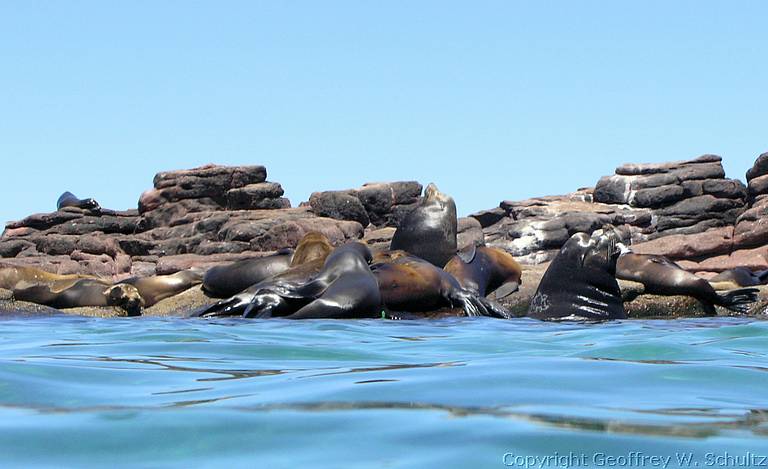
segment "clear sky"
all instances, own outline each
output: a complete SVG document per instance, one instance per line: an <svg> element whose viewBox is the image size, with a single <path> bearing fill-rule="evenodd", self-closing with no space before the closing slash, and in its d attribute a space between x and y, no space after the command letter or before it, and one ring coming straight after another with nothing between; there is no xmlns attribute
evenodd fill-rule
<svg viewBox="0 0 768 469"><path fill-rule="evenodd" d="M723 156L728 177L741 178L759 154L768 150L768 1L646 1L642 2L572 1L206 1L65 1L0 0L0 158L3 172L0 220L17 219L34 212L51 211L64 189L117 209L133 207L157 171L192 167L206 163L266 165L270 179L281 183L295 206L313 191L350 188L369 181L413 179L436 184L456 199L460 214L496 206L502 200L568 192L594 183L622 162L654 162L713 153Z"/></svg>

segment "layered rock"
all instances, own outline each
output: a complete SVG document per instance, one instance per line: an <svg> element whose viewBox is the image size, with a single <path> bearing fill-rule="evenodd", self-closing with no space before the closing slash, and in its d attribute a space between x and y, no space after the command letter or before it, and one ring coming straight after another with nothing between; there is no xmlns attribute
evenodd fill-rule
<svg viewBox="0 0 768 469"><path fill-rule="evenodd" d="M522 201L503 201L498 209L484 211L470 216L476 219L483 228L485 240L488 245L505 249L523 263L534 264L545 262L555 257L564 243L576 232L591 232L607 224L616 225L627 238L641 238L652 223L652 212L647 209L636 209L626 206L619 206L592 202L592 190L584 189L577 192L561 196L552 196L529 199Z"/></svg>
<svg viewBox="0 0 768 469"><path fill-rule="evenodd" d="M138 210L93 212L75 208L66 208L52 213L32 215L20 221L8 223L0 241L0 255L4 264L37 266L58 273L88 273L117 279L131 275L151 275L157 273L168 273L195 265L207 266L242 258L266 254L285 247L292 247L309 231L322 232L335 244L363 237L363 226L357 222L318 217L307 207L291 208L279 184L266 181L266 169L262 166L226 167L210 165L195 169L160 173L154 177L154 189L142 194Z"/></svg>
<svg viewBox="0 0 768 469"><path fill-rule="evenodd" d="M505 201L497 208L470 215L482 224L488 243L508 250L523 263L538 263L550 260L569 237L576 232L591 232L607 223L618 226L626 236L626 241L636 244L675 235L697 235L718 228L729 228L728 241L718 240L722 233L716 232L713 239L703 244L716 243L714 247L706 245L692 250L686 258L729 253L733 248L730 239L754 235L752 225L744 225L744 230L734 232L733 225L741 217L745 222L754 223L753 215L747 209L747 188L739 180L726 179L719 155L705 155L694 160L654 164L626 164L617 168L614 175L601 178L594 189L583 189L568 195L535 198L517 202ZM693 246L704 241L692 239Z"/></svg>
<svg viewBox="0 0 768 469"><path fill-rule="evenodd" d="M233 210L278 209L290 207L290 202L281 196L285 193L279 183L266 181L267 173L265 166L231 166L207 165L198 168L158 173L153 180L154 188L142 194L139 201L139 212L151 227L172 225L175 219L181 218L190 213L210 211Z"/></svg>
<svg viewBox="0 0 768 469"><path fill-rule="evenodd" d="M747 189L739 180L726 179L720 157L715 155L705 155L693 160L658 164L626 164L617 168L614 175L601 178L595 187L594 201L611 204L625 204L631 207L652 209L655 216L647 239L673 234L687 234L703 232L710 228L733 225L736 219L746 208Z"/></svg>
<svg viewBox="0 0 768 469"><path fill-rule="evenodd" d="M368 183L357 189L317 192L311 194L308 204L316 215L342 220L355 221L365 226L372 223L377 229L385 226L396 227L406 214L412 210L419 203L423 185L415 181L399 181L386 183Z"/></svg>

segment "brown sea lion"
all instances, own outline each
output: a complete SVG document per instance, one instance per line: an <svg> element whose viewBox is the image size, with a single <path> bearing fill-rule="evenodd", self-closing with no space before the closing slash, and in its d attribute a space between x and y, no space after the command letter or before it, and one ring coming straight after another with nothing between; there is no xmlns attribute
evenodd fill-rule
<svg viewBox="0 0 768 469"><path fill-rule="evenodd" d="M666 257L653 255L635 254L625 247L617 262L616 273L616 278L642 283L645 293L670 296L681 295L694 297L701 303L708 315L717 315L714 305L718 305L739 313L745 313L749 311L749 305L757 300L757 289L749 288L735 290L719 295L708 281L687 271Z"/></svg>
<svg viewBox="0 0 768 469"><path fill-rule="evenodd" d="M133 277L117 282L117 285L126 284L134 286L137 290L144 301L144 307L149 307L164 299L177 295L202 282L203 276L201 271L194 269L190 269L167 275L162 275L146 277Z"/></svg>
<svg viewBox="0 0 768 469"><path fill-rule="evenodd" d="M447 307L461 307L467 316L476 316L480 315L506 318L510 317L509 313L500 306L486 299L477 293L463 288L452 275L424 260L403 251L393 251L377 254L371 269L377 280L383 304L391 311L412 313L425 312Z"/></svg>
<svg viewBox="0 0 768 469"><path fill-rule="evenodd" d="M419 206L407 214L395 231L390 246L391 251L403 250L429 262L441 269L456 253L457 247L457 214L454 200L449 196L440 192L434 184L429 184L426 189L424 197Z"/></svg>
<svg viewBox="0 0 768 469"><path fill-rule="evenodd" d="M295 267L318 259L324 261L334 249L328 238L320 232L309 232L300 240L290 261L290 267Z"/></svg>
<svg viewBox="0 0 768 469"><path fill-rule="evenodd" d="M13 289L13 295L16 300L26 301L56 308L70 308L86 306L116 306L125 310L129 316L138 316L144 303L138 291L134 286L126 284L110 285L105 285L103 281L88 279L81 279L73 282L66 280L62 282L44 285L36 285Z"/></svg>
<svg viewBox="0 0 768 469"><path fill-rule="evenodd" d="M91 198L84 199L80 199L70 192L66 190L59 198L57 202L57 210L67 207L75 207L91 211L97 213L101 211L101 208L97 201Z"/></svg>
<svg viewBox="0 0 768 469"><path fill-rule="evenodd" d="M227 298L242 292L251 286L280 274L296 266L310 262L317 259L321 259L320 266L327 255L334 249L326 235L316 232L308 232L299 242L295 250L289 249L283 249L274 254L264 257L240 260L230 264L210 268L206 273L203 279L203 291L210 296L218 298Z"/></svg>
<svg viewBox="0 0 768 469"><path fill-rule="evenodd" d="M0 269L0 288L11 290L24 286L45 285L56 283L69 282L73 283L78 280L83 279L87 279L100 280L95 277L90 275L72 274L55 274L35 267L19 266L2 266ZM106 280L102 283L109 284Z"/></svg>
<svg viewBox="0 0 768 469"><path fill-rule="evenodd" d="M750 287L764 285L768 282L768 270L753 272L749 269L744 267L739 267L722 272L708 280L715 290L731 290L746 287Z"/></svg>
<svg viewBox="0 0 768 469"><path fill-rule="evenodd" d="M583 319L598 320L621 319L626 318L620 289L615 277L617 259L621 251L618 246L620 239L614 231L606 229L594 232L591 236L585 233L576 233L565 243L546 271L531 302L528 316L539 319Z"/></svg>
<svg viewBox="0 0 768 469"><path fill-rule="evenodd" d="M380 311L381 301L378 285L369 267L372 256L367 246L356 241L336 248L328 255L319 271L313 272L319 258L304 264L271 279L265 280L230 299L222 301L195 314L199 316L228 316L241 314L245 317L263 318L281 316L291 319L322 318L354 318L377 317Z"/></svg>
<svg viewBox="0 0 768 469"><path fill-rule="evenodd" d="M468 261L457 255L452 258L443 269L453 276L463 288L470 290L484 296L494 293L496 299L503 298L517 291L521 283L522 267L510 254L501 249L483 246L478 247L470 246L471 254L466 257Z"/></svg>

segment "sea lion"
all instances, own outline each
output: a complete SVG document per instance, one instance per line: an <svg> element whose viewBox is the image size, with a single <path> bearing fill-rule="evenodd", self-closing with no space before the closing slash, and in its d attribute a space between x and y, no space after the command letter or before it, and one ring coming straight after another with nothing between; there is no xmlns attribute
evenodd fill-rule
<svg viewBox="0 0 768 469"><path fill-rule="evenodd" d="M239 260L230 264L211 267L203 276L202 289L207 295L216 298L224 298L232 296L265 279L270 278L290 268L291 258L293 254L293 249L283 249L275 253L264 257Z"/></svg>
<svg viewBox="0 0 768 469"><path fill-rule="evenodd" d="M565 243L543 276L531 303L528 316L539 319L584 319L601 320L626 318L620 289L615 276L616 262L621 251L618 246L620 239L613 230L596 230L591 236L585 233L576 233Z"/></svg>
<svg viewBox="0 0 768 469"><path fill-rule="evenodd" d="M58 283L61 285L64 282L68 281L72 283L80 279L90 279L99 280L95 277L90 275L72 274L55 274L35 267L19 266L2 266L0 269L0 288L11 290L25 286L29 286ZM104 281L106 285L109 282Z"/></svg>
<svg viewBox="0 0 768 469"><path fill-rule="evenodd" d="M423 259L440 268L444 266L452 256L456 254L457 246L457 214L454 200L449 196L440 192L434 184L429 184L426 189L424 197L419 206L407 214L397 228L391 241L390 247L392 251L403 250Z"/></svg>
<svg viewBox="0 0 768 469"><path fill-rule="evenodd" d="M144 307L149 307L164 299L177 295L202 282L203 276L201 271L194 269L190 269L167 275L162 275L146 277L132 277L116 283L116 285L125 284L134 286L137 290L144 301Z"/></svg>
<svg viewBox="0 0 768 469"><path fill-rule="evenodd" d="M327 237L321 233L317 232L309 232L300 240L290 261L290 267L295 267L318 259L324 261L333 250L334 248Z"/></svg>
<svg viewBox="0 0 768 469"><path fill-rule="evenodd" d="M228 300L222 301L195 314L201 316L223 316L241 314L245 317L254 317L263 318L281 316L291 319L322 318L356 318L375 317L380 311L381 299L377 282L369 267L372 256L367 246L357 242L352 242L336 248L326 258L318 272L313 273L312 269L319 259L304 264L290 271L254 285L244 292Z"/></svg>
<svg viewBox="0 0 768 469"><path fill-rule="evenodd" d="M217 298L227 298L242 292L251 286L282 273L293 267L319 259L324 260L333 249L327 237L317 232L308 232L299 242L295 250L289 249L283 249L274 254L264 257L240 260L227 265L211 267L206 273L203 279L203 290L207 295Z"/></svg>
<svg viewBox="0 0 768 469"><path fill-rule="evenodd" d="M720 273L713 277L707 280L715 290L731 290L746 287L750 287L764 285L768 282L768 270L753 272L749 269L744 267L738 267Z"/></svg>
<svg viewBox="0 0 768 469"><path fill-rule="evenodd" d="M718 305L739 313L745 313L749 311L749 305L757 300L757 289L749 288L735 290L719 295L708 281L687 271L669 259L663 256L638 254L632 253L627 247L622 247L623 251L618 260L616 270L616 278L638 282L644 284L644 293L670 296L679 295L692 296L700 302L708 315L717 315L714 305ZM624 298L628 301L634 298Z"/></svg>
<svg viewBox="0 0 768 469"><path fill-rule="evenodd" d="M447 307L461 307L467 316L487 316L509 318L510 314L500 306L486 299L476 291L463 288L451 274L420 258L401 251L392 251L377 255L371 269L378 283L382 302L387 309L396 313L405 312L411 313L428 312Z"/></svg>
<svg viewBox="0 0 768 469"><path fill-rule="evenodd" d="M13 289L13 295L16 300L26 301L58 308L70 308L86 306L116 306L125 310L129 316L139 316L144 303L138 291L134 286L126 284L107 285L102 281L91 279L80 279L73 283L68 280L59 284L37 285Z"/></svg>
<svg viewBox="0 0 768 469"><path fill-rule="evenodd" d="M82 199L77 198L75 195L68 191L65 191L59 198L57 202L57 210L67 207L74 207L88 210L92 212L100 212L101 208L97 201L92 198Z"/></svg>
<svg viewBox="0 0 768 469"><path fill-rule="evenodd" d="M475 247L473 244L470 248L470 254L464 259L457 255L451 258L443 269L453 276L460 284L464 288L484 296L494 293L496 299L504 298L518 290L521 281L522 267L510 254L501 249L483 246Z"/></svg>

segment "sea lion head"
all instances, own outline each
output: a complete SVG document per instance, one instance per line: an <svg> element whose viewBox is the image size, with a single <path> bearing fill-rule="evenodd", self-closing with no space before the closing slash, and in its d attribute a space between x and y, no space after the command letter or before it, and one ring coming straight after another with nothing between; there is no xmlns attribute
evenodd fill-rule
<svg viewBox="0 0 768 469"><path fill-rule="evenodd" d="M453 206L455 211L455 203L453 198L448 195L441 192L434 183L429 183L425 190L424 194L424 198L423 205L427 205L431 203L438 203L448 207Z"/></svg>
<svg viewBox="0 0 768 469"><path fill-rule="evenodd" d="M605 225L603 228L595 231L590 235L588 243L589 245L584 254L583 265L601 268L606 268L612 275L615 274L616 263L623 250L622 238L616 229L611 225Z"/></svg>
<svg viewBox="0 0 768 469"><path fill-rule="evenodd" d="M91 198L81 200L79 207L83 209L89 210L93 212L100 212L101 208L99 204L95 199Z"/></svg>
<svg viewBox="0 0 768 469"><path fill-rule="evenodd" d="M146 304L135 286L127 284L118 284L110 287L105 291L105 295L107 298L107 304L110 306L116 306L125 310L128 314L128 316L139 316L141 313L141 308Z"/></svg>
<svg viewBox="0 0 768 469"><path fill-rule="evenodd" d="M290 266L293 267L318 259L324 260L330 253L334 249L328 238L323 234L315 231L311 231L304 236L299 242L291 259Z"/></svg>

